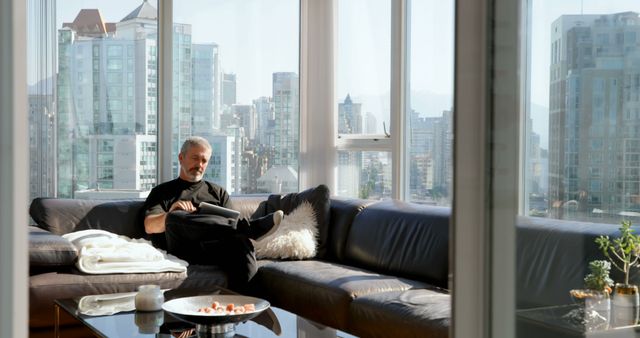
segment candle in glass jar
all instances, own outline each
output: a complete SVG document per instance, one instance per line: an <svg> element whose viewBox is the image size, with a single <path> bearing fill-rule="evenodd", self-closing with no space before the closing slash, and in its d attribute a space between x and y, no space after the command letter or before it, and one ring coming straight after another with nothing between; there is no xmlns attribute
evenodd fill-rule
<svg viewBox="0 0 640 338"><path fill-rule="evenodd" d="M138 292L135 297L135 304L136 310L143 311L156 311L161 310L164 302L164 295L162 291L158 285L143 285L139 287Z"/></svg>

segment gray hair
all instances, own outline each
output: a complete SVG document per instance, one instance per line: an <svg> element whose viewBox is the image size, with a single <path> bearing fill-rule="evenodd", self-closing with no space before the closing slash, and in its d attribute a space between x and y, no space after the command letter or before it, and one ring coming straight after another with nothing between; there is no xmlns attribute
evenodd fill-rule
<svg viewBox="0 0 640 338"><path fill-rule="evenodd" d="M199 136L189 136L184 142L181 148L180 153L184 156L191 147L196 146L196 145L201 146L207 149L208 149L210 153L212 150L211 146L208 141L204 138Z"/></svg>

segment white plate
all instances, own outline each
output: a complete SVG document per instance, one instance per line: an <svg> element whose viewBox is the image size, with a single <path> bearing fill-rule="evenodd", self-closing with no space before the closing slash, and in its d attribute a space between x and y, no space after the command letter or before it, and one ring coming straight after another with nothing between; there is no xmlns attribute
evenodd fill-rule
<svg viewBox="0 0 640 338"><path fill-rule="evenodd" d="M187 297L175 299L165 302L161 308L173 316L181 320L196 324L209 325L216 325L242 322L255 317L263 311L269 308L270 304L265 300L259 298L237 295L208 295L204 296ZM255 311L238 314L222 314L198 312L198 310L205 307L209 307L216 301L224 305L231 303L237 306L253 303L255 306Z"/></svg>

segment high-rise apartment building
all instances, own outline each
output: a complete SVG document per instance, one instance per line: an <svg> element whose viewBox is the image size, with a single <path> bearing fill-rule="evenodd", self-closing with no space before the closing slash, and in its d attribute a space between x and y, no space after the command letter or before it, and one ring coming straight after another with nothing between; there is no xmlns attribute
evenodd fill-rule
<svg viewBox="0 0 640 338"><path fill-rule="evenodd" d="M64 24L58 32L57 117L56 133L57 155L57 191L59 197L73 197L78 190L111 188L141 190L150 189L156 182L155 171L156 161L140 150L138 142L154 142L157 131L157 10L146 1L117 23L105 23L99 10L82 9L73 22ZM174 175L178 175L177 157L182 140L194 134L212 133L216 123L220 91L218 48L217 44L191 44L191 25L175 23L173 27L173 64L172 151ZM125 136L133 150L144 158L145 165L139 165L136 179L124 174L118 176L119 169L93 165L106 162L104 153L96 152L95 140L109 138L120 141ZM113 154L113 158L131 158L126 147L116 148L123 152ZM155 143L144 148L155 148Z"/></svg>
<svg viewBox="0 0 640 338"><path fill-rule="evenodd" d="M412 200L437 204L440 199L451 196L452 183L452 155L453 137L451 119L451 111L443 111L442 117L421 117L414 110L411 115L410 152L410 192Z"/></svg>
<svg viewBox="0 0 640 338"><path fill-rule="evenodd" d="M353 103L349 94L348 93L343 103L339 103L338 116L338 134L361 134L363 130L362 126L363 122L360 103Z"/></svg>
<svg viewBox="0 0 640 338"><path fill-rule="evenodd" d="M252 140L255 139L256 132L257 120L256 112L253 105L245 105L235 104L231 106L231 111L237 122L238 126L243 128L245 137Z"/></svg>
<svg viewBox="0 0 640 338"><path fill-rule="evenodd" d="M273 100L269 97L259 97L261 98L254 99L253 102L257 118L256 134L255 141L256 144L265 144L274 143L268 139L273 137L272 133L273 123L269 124L274 121L274 113Z"/></svg>
<svg viewBox="0 0 640 338"><path fill-rule="evenodd" d="M292 72L278 72L273 74L272 88L273 94L275 124L274 128L274 142L273 146L275 150L274 166L290 166L296 173L298 169L299 139L299 78L297 74Z"/></svg>
<svg viewBox="0 0 640 338"><path fill-rule="evenodd" d="M90 140L97 135L143 135L156 133L157 80L156 69L156 10L146 1L118 23L105 23L98 10L82 9L72 23L64 23L58 34L57 115L57 133L58 197L72 197L77 189L98 188L98 182L94 180L96 168L88 164L98 155L89 151ZM143 189L140 185L132 185L127 189Z"/></svg>
<svg viewBox="0 0 640 338"><path fill-rule="evenodd" d="M236 74L228 73L223 73L222 80L222 104L226 107L230 107L232 105L237 103L236 90Z"/></svg>
<svg viewBox="0 0 640 338"><path fill-rule="evenodd" d="M234 175L235 171L228 169L234 160L234 151L235 143L234 136L219 134L201 135L208 140L212 148L212 155L203 178L224 187L228 187L228 191L231 193L238 193L233 190L233 183L235 179Z"/></svg>
<svg viewBox="0 0 640 338"><path fill-rule="evenodd" d="M219 75L218 46L215 44L192 44L193 59L192 66L192 82L191 87L193 88L192 95L192 130L194 135L200 135L206 133L211 133L213 129L219 129Z"/></svg>
<svg viewBox="0 0 640 338"><path fill-rule="evenodd" d="M640 210L640 53L640 19L637 12L626 12L608 15L563 15L552 23L551 36L549 156L549 197L554 217L581 218L595 210L605 214Z"/></svg>
<svg viewBox="0 0 640 338"><path fill-rule="evenodd" d="M42 196L54 196L56 191L54 178L56 170L55 161L55 117L53 99L53 94L32 94L30 93L28 97L29 109L29 153L30 177L29 181L30 185L30 199Z"/></svg>
<svg viewBox="0 0 640 338"><path fill-rule="evenodd" d="M339 194L345 196L360 197L360 189L362 174L363 153L360 151L341 151L337 153L338 166L337 185ZM354 103L348 93L343 102L338 104L338 134L362 134L362 124L361 103Z"/></svg>

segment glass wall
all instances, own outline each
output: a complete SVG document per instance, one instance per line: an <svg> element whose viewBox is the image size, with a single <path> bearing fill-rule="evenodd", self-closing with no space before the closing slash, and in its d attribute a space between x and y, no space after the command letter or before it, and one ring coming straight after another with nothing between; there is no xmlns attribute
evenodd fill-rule
<svg viewBox="0 0 640 338"><path fill-rule="evenodd" d="M639 42L636 38L640 25L638 14L640 7L635 1L566 1L559 3L548 1L532 1L529 10L531 39L530 44L530 70L527 74L530 88L527 103L528 117L526 121L527 162L526 167L526 214L531 216L608 223L615 223L624 218L640 219L640 176L637 171L640 161L640 120L639 89L640 58L638 54Z"/></svg>
<svg viewBox="0 0 640 338"><path fill-rule="evenodd" d="M29 95L30 165L30 198L46 196L99 199L144 197L156 183L157 60L156 56L157 34L157 11L153 2L132 3L128 1L107 2L103 1L60 1L56 2L30 1L31 11L44 11L46 6L55 6L55 16L39 24L31 21L28 38L29 52L28 75Z"/></svg>
<svg viewBox="0 0 640 338"><path fill-rule="evenodd" d="M640 23L640 5L635 1L537 1L523 1L522 28L529 38L522 45L524 55L520 69L523 76L522 169L524 179L520 190L521 208L517 226L516 302L517 337L530 337L554 334L608 335L602 331L638 324L637 295L626 296L621 284L636 284L640 281L636 266L625 269L623 261L633 262L638 250L614 239L621 236L621 221L631 221L631 234L640 234L640 125ZM634 330L616 330L617 337L636 336ZM609 236L611 246L605 245L600 236ZM612 251L619 244L626 246L620 251Z"/></svg>
<svg viewBox="0 0 640 338"><path fill-rule="evenodd" d="M390 84L391 62L390 58L391 38L391 2L387 0L366 0L350 1L338 0L337 5L337 49L336 78L337 120L336 125L338 138L337 171L337 195L364 198L382 198L391 196L390 163L391 154L388 136L390 131ZM387 174L377 169L383 161L387 162ZM381 147L386 151L376 152L367 151Z"/></svg>
<svg viewBox="0 0 640 338"><path fill-rule="evenodd" d="M182 141L190 135L204 136L212 145L214 151L204 178L223 186L232 194L266 193L270 192L283 193L298 191L298 170L300 105L299 74L299 2L295 0L261 1L194 1L175 1L173 11L173 81L172 152L174 176L178 175L177 155Z"/></svg>
<svg viewBox="0 0 640 338"><path fill-rule="evenodd" d="M371 1L338 1L336 92L337 104L337 195L372 199L395 198L426 204L450 205L452 193L452 144L453 82L454 2L416 1L402 2L406 13L393 17L391 0ZM400 94L406 101L403 108L392 100L391 76L399 75L406 80ZM392 33L394 25L407 30L400 35L403 42L393 49ZM392 146L394 138L402 144L400 152ZM406 59L396 65L392 60L406 54ZM402 177L392 180L392 170L397 170ZM378 163L386 170L380 171L372 163ZM381 176L374 185L371 178L376 176ZM403 127L393 125L401 122Z"/></svg>
<svg viewBox="0 0 640 338"><path fill-rule="evenodd" d="M406 157L408 169L407 189L408 193L407 199L413 202L441 205L450 205L452 200L452 182L453 168L452 164L453 144L453 83L454 71L453 67L454 55L454 0L445 1L409 1L409 30L408 49L409 87L408 92L409 102L406 113L408 153Z"/></svg>

